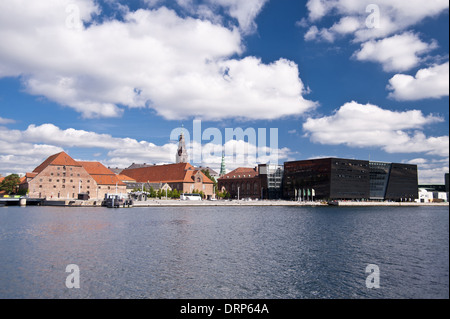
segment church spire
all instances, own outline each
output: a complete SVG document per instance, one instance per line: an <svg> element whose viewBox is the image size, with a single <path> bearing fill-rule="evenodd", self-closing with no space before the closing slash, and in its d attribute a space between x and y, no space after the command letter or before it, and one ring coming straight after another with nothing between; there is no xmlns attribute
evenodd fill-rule
<svg viewBox="0 0 450 319"><path fill-rule="evenodd" d="M183 132L183 131L184 126L181 131L179 139L179 143L177 152L176 157L176 163L188 163L188 156L186 148L184 135Z"/></svg>
<svg viewBox="0 0 450 319"><path fill-rule="evenodd" d="M222 160L221 164L220 177L224 176L226 173L225 163L225 159L224 152L222 152Z"/></svg>

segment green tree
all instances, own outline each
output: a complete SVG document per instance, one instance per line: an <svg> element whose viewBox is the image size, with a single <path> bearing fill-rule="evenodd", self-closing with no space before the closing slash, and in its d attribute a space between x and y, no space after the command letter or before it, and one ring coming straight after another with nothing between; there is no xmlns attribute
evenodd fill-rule
<svg viewBox="0 0 450 319"><path fill-rule="evenodd" d="M149 196L152 198L156 198L157 196L157 194L153 187L153 186L150 187Z"/></svg>
<svg viewBox="0 0 450 319"><path fill-rule="evenodd" d="M180 194L177 189L174 189L172 192L172 198L177 199L175 198L180 198Z"/></svg>
<svg viewBox="0 0 450 319"><path fill-rule="evenodd" d="M18 189L18 186L20 182L20 177L16 174L11 174L4 178L4 179L0 184L0 190L2 190L8 193L9 194L13 194L17 193Z"/></svg>

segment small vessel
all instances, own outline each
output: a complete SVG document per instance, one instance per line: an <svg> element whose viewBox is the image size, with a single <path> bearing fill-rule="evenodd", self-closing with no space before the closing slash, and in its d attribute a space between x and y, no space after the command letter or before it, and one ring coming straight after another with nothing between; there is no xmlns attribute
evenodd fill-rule
<svg viewBox="0 0 450 319"><path fill-rule="evenodd" d="M104 199L103 206L105 206L109 208L131 207L132 207L132 200L127 198L122 195L115 195L107 194Z"/></svg>

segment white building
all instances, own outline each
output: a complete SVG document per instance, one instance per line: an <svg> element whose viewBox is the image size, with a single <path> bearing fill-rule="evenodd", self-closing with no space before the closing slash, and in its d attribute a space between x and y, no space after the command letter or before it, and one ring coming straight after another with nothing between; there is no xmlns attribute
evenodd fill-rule
<svg viewBox="0 0 450 319"><path fill-rule="evenodd" d="M448 202L448 197L446 192L442 192L427 188L419 188L419 198L415 201L421 203L442 202Z"/></svg>

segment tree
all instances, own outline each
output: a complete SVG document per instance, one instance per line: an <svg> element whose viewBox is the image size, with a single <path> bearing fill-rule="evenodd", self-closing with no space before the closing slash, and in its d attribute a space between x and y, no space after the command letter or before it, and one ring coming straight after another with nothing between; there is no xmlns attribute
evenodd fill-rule
<svg viewBox="0 0 450 319"><path fill-rule="evenodd" d="M2 190L8 193L9 194L17 193L18 189L18 186L20 182L20 177L16 174L11 174L4 178L4 179L0 184L0 190Z"/></svg>
<svg viewBox="0 0 450 319"><path fill-rule="evenodd" d="M150 187L149 196L152 198L156 198L157 195L155 190L154 190L153 186Z"/></svg>
<svg viewBox="0 0 450 319"><path fill-rule="evenodd" d="M177 189L174 189L172 192L172 198L176 199L179 198L180 198L180 194Z"/></svg>

